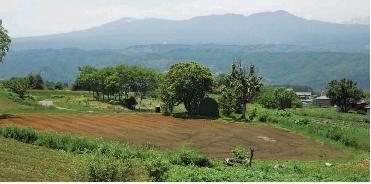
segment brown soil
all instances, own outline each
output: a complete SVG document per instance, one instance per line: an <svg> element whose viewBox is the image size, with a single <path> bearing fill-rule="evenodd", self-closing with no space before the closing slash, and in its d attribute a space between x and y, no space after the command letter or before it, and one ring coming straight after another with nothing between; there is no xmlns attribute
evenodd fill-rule
<svg viewBox="0 0 371 184"><path fill-rule="evenodd" d="M235 146L240 145L246 147L255 147L255 158L266 159L294 159L307 160L340 157L346 156L344 153L324 145L318 142L303 136L291 133L285 130L273 128L265 126L240 124L236 123L226 123L208 120L182 119L158 115L21 115L7 119L0 120L0 125L12 123L25 126L31 126L37 129L44 130L51 130L74 133L94 137L100 137L113 140L124 141L136 145L141 145L147 143L155 144L164 149L169 149L178 148L182 146L191 147L200 151L210 156L219 158L231 156L231 151Z"/></svg>

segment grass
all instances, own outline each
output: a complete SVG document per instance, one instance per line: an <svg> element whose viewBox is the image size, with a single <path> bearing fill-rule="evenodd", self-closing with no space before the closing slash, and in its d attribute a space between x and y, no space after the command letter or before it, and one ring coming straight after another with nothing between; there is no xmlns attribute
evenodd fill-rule
<svg viewBox="0 0 371 184"><path fill-rule="evenodd" d="M6 139L0 136L0 182L10 181L8 182L17 181L85 181L78 174L79 169L84 160L81 155L73 154L58 150L54 150L43 147L33 145L24 143L11 139Z"/></svg>
<svg viewBox="0 0 371 184"><path fill-rule="evenodd" d="M292 109L284 111L282 110L268 109L262 108L260 105L254 104L249 107L247 114L252 114L253 111L256 114L253 120L251 118L249 122L253 122L260 123L262 119L271 126L284 128L313 137L318 139L323 140L329 139L347 146L363 150L369 150L370 146L369 137L369 124L362 122L346 122L334 119L330 119L318 118L307 115L305 116L298 115L293 112L297 110L302 111L307 109L298 109L294 110ZM365 115L357 115L358 119L365 118L369 118ZM343 114L342 118L347 119L347 114ZM329 113L339 113L337 112L326 112ZM313 116L317 115L316 113L312 113ZM350 116L354 116L354 114L349 114ZM321 111L319 109L315 111Z"/></svg>
<svg viewBox="0 0 371 184"><path fill-rule="evenodd" d="M334 109L333 107L329 108L319 108L314 107L310 108L298 108L294 110L293 109L289 109L289 111L296 115L301 116L316 118L327 119L339 121L343 121L352 123L356 122L361 123L369 123L369 115L365 115L353 113L346 113L338 112L335 107Z"/></svg>

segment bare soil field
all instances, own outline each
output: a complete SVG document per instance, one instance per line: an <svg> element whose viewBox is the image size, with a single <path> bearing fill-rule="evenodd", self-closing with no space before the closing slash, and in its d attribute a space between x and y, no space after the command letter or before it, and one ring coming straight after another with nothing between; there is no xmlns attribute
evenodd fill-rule
<svg viewBox="0 0 371 184"><path fill-rule="evenodd" d="M209 120L193 119L181 119L158 115L61 115L52 115L35 114L31 115L19 115L6 119L0 120L0 125L9 124L16 124L24 126L29 126L41 130L50 130L64 132L69 132L91 137L101 137L105 139L122 141L139 146L148 143L157 145L162 149L172 149L184 146L193 148L202 152L211 157L220 158L231 156L231 150L238 145L255 148L255 157L261 159L295 159L302 160L325 159L339 157L346 157L345 153L329 147L309 138L283 130L261 125L253 125L233 123L227 123Z"/></svg>

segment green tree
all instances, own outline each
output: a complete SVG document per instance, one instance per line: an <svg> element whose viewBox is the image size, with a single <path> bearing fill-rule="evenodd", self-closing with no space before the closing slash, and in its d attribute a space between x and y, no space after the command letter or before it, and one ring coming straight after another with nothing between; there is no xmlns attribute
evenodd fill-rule
<svg viewBox="0 0 371 184"><path fill-rule="evenodd" d="M213 93L218 93L218 94L222 93L222 91L223 87L227 85L228 81L228 74L226 73L221 73L215 76L213 82L214 80L213 85Z"/></svg>
<svg viewBox="0 0 371 184"><path fill-rule="evenodd" d="M326 88L327 92L327 96L330 98L332 103L338 105L341 111L342 112L348 112L353 105L354 105L361 100L364 96L362 90L357 87L357 82L356 82L352 80L342 79L340 80L333 80L329 82Z"/></svg>
<svg viewBox="0 0 371 184"><path fill-rule="evenodd" d="M276 107L283 110L287 108L291 108L292 107L294 103L298 98L294 92L285 88L276 88L274 91L273 96L274 94L274 99L276 103Z"/></svg>
<svg viewBox="0 0 371 184"><path fill-rule="evenodd" d="M2 60L6 53L8 52L11 41L10 36L9 38L7 30L2 26L2 21L0 18L0 62L2 62Z"/></svg>
<svg viewBox="0 0 371 184"><path fill-rule="evenodd" d="M160 92L162 101L169 106L177 105L178 104L183 103L187 111L190 115L194 115L198 113L198 108L200 103L205 96L207 92L211 91L212 85L212 76L210 71L208 67L204 66L192 61L193 62L183 62L175 64L171 66L169 71L166 75L161 86Z"/></svg>
<svg viewBox="0 0 371 184"><path fill-rule="evenodd" d="M263 89L261 93L257 98L257 102L267 108L276 108L284 110L284 109L293 107L293 105L300 105L301 101L300 100L292 90L288 90L287 88L283 87L274 87L276 88L270 87L266 87L268 88Z"/></svg>
<svg viewBox="0 0 371 184"><path fill-rule="evenodd" d="M62 82L59 82L55 83L54 89L59 90L63 90L64 88L64 86Z"/></svg>
<svg viewBox="0 0 371 184"><path fill-rule="evenodd" d="M131 88L134 93L139 97L139 102L140 106L142 104L142 100L146 94L147 95L150 91L154 91L156 89L158 82L158 74L155 70L148 68L136 66L135 66L131 68L132 73L131 76L132 80L131 81Z"/></svg>
<svg viewBox="0 0 371 184"><path fill-rule="evenodd" d="M229 88L224 87L222 90L222 96L219 101L219 105L221 109L222 114L226 116L229 116L233 111L234 113L235 102L234 102L235 100L233 90L232 90Z"/></svg>
<svg viewBox="0 0 371 184"><path fill-rule="evenodd" d="M273 109L273 108L277 108L277 102L275 96L275 92L276 88L270 87L264 87L259 96L257 98L257 103L261 104L262 105L266 108Z"/></svg>
<svg viewBox="0 0 371 184"><path fill-rule="evenodd" d="M7 81L5 81L4 86L9 89L13 92L17 94L18 94L21 99L24 99L25 94L27 93L30 88L29 83L27 79L28 78L20 77L15 77L17 78L13 78Z"/></svg>
<svg viewBox="0 0 371 184"><path fill-rule="evenodd" d="M225 89L231 89L232 95L234 99L234 111L241 114L238 120L246 119L246 105L248 101L253 101L262 87L262 77L256 73L256 69L254 65L250 65L249 69L243 64L242 64L241 60L237 60L232 66L232 70L228 77L228 85ZM224 93L230 95L227 91Z"/></svg>
<svg viewBox="0 0 371 184"><path fill-rule="evenodd" d="M33 75L32 73L31 73L26 76L28 77L26 77L29 83L30 88L33 89L44 89L44 82L40 74Z"/></svg>

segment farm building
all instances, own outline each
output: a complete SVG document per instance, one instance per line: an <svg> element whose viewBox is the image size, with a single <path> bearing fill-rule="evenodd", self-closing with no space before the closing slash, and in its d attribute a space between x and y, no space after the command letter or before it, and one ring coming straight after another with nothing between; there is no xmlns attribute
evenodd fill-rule
<svg viewBox="0 0 371 184"><path fill-rule="evenodd" d="M326 96L319 96L321 97L317 97L315 101L315 104L320 107L331 106L331 102L330 98L329 98Z"/></svg>
<svg viewBox="0 0 371 184"><path fill-rule="evenodd" d="M312 96L312 93L310 92L295 92L295 93L299 98L303 99L307 99Z"/></svg>

